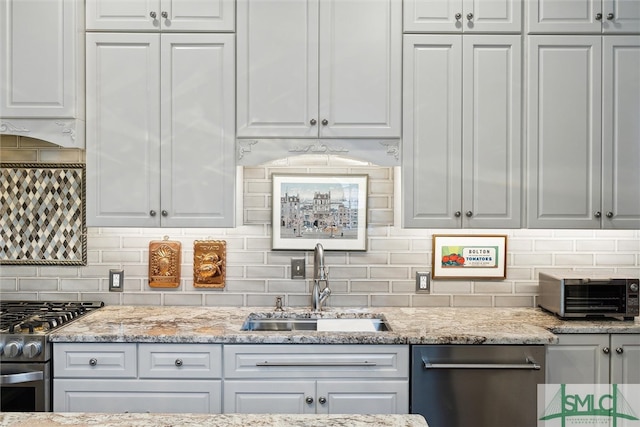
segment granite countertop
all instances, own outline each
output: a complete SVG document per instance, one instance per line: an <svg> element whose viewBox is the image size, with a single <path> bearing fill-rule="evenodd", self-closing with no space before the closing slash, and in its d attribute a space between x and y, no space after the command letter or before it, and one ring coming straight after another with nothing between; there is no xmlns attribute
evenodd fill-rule
<svg viewBox="0 0 640 427"><path fill-rule="evenodd" d="M0 417L0 426L13 427L52 427L75 426L126 427L153 427L160 426L183 427L227 427L232 426L273 427L368 427L372 426L381 427L429 427L421 415L316 415L234 414L117 414L59 413L2 413Z"/></svg>
<svg viewBox="0 0 640 427"><path fill-rule="evenodd" d="M194 307L172 306L105 306L49 334L50 341L55 342L227 343L350 344L552 344L557 342L557 333L640 333L640 318L636 317L634 321L606 320L576 320L564 321L539 309L529 308L408 308L328 309L313 316L328 317L369 317L373 314L383 314L393 330L388 332L318 332L314 331L274 332L253 332L240 330L244 320L251 313L259 313L265 316L308 316L308 309L287 309L283 312L274 313L269 307Z"/></svg>

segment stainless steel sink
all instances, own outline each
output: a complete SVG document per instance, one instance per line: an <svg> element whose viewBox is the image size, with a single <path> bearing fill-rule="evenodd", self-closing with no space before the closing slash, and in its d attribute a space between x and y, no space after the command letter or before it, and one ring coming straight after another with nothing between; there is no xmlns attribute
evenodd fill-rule
<svg viewBox="0 0 640 427"><path fill-rule="evenodd" d="M339 332L386 332L392 330L385 318L381 315L377 315L369 317L308 317L303 315L300 317L269 317L269 314L250 314L241 327L241 331L316 331Z"/></svg>

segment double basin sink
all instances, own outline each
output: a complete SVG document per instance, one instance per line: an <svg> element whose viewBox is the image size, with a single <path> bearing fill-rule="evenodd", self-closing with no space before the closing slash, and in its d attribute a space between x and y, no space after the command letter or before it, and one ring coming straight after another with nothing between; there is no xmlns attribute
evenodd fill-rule
<svg viewBox="0 0 640 427"><path fill-rule="evenodd" d="M272 312L270 313L253 313L248 316L241 327L241 331L280 331L284 332L291 331L344 332L387 332L392 330L384 315L379 314L361 313L357 315L351 313L328 313L324 312L318 313L309 312L305 313L294 313Z"/></svg>

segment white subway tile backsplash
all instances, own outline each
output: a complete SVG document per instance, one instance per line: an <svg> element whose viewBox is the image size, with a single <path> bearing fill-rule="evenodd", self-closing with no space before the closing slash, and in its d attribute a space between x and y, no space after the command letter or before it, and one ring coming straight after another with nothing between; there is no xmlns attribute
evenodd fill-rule
<svg viewBox="0 0 640 427"><path fill-rule="evenodd" d="M613 266L626 267L636 265L637 261L637 254L615 253L617 254L595 254L595 265L600 266Z"/></svg>
<svg viewBox="0 0 640 427"><path fill-rule="evenodd" d="M100 291L100 279L60 279L60 291L76 291L80 292L87 291Z"/></svg>
<svg viewBox="0 0 640 427"><path fill-rule="evenodd" d="M564 266L573 267L594 265L594 256L591 254L559 254L555 256L555 266Z"/></svg>
<svg viewBox="0 0 640 427"><path fill-rule="evenodd" d="M493 301L491 296L471 295L453 295L453 307L493 307Z"/></svg>
<svg viewBox="0 0 640 427"><path fill-rule="evenodd" d="M54 279L30 278L18 278L18 289L20 292L31 291L58 291L58 279Z"/></svg>

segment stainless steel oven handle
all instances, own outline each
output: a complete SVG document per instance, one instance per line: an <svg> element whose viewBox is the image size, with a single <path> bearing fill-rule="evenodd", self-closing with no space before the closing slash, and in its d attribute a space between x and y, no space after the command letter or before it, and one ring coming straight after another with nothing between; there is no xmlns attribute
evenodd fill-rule
<svg viewBox="0 0 640 427"><path fill-rule="evenodd" d="M4 374L0 375L0 384L4 385L9 384L16 384L43 380L44 376L42 371L35 371L31 372L25 372L8 374Z"/></svg>
<svg viewBox="0 0 640 427"><path fill-rule="evenodd" d="M496 364L488 363L431 363L425 358L422 359L424 369L512 369L535 370L540 370L541 366L531 359L527 359L527 363L521 364L504 364L500 363Z"/></svg>

